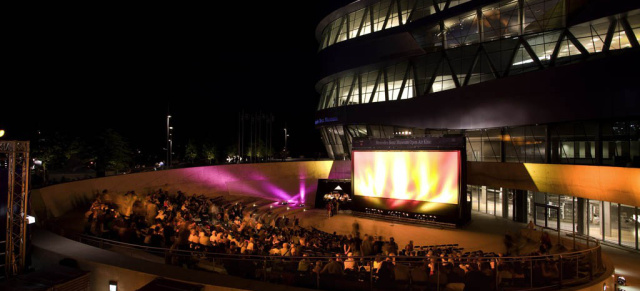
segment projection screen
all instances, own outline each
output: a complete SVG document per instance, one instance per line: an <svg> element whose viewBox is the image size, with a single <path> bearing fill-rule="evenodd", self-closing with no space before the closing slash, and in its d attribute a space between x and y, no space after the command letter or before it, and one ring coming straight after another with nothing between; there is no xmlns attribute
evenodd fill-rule
<svg viewBox="0 0 640 291"><path fill-rule="evenodd" d="M431 202L454 204L458 203L460 176L460 151L353 151L352 159L353 165L353 176L354 194L362 196Z"/></svg>

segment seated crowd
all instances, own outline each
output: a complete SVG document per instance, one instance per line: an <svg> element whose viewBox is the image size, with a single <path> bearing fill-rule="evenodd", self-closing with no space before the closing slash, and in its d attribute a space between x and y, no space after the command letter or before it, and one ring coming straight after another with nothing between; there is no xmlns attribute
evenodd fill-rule
<svg viewBox="0 0 640 291"><path fill-rule="evenodd" d="M203 268L201 263L216 261L220 269L229 274L297 285L333 289L366 289L371 282L380 288L393 288L398 286L421 285L427 288L443 287L448 284L460 284L464 290L495 290L498 286L524 284L530 281L532 276L542 282L555 280L558 272L557 262L551 259L533 264L518 260L511 261L490 259L503 254L476 252L465 252L456 245L414 246L412 241L401 249L391 236L387 242L380 236L361 235L356 231L348 235L340 235L300 226L298 218L277 214L271 209L260 211L256 204L246 205L240 202L228 202L222 197L188 196L179 191L175 196L159 190L147 195L141 195L131 191L123 195L112 195L105 191L98 196L86 214L87 222L85 232L91 235L133 244L167 248L176 252L191 252L191 257L167 255L167 263ZM245 255L246 260L217 259L215 254Z"/></svg>

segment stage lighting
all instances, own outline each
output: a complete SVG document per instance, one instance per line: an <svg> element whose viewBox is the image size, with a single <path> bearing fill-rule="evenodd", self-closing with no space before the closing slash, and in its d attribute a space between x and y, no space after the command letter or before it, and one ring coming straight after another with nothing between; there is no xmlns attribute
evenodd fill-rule
<svg viewBox="0 0 640 291"><path fill-rule="evenodd" d="M0 137L3 137L5 134L5 130L0 129Z"/></svg>
<svg viewBox="0 0 640 291"><path fill-rule="evenodd" d="M302 207L306 206L304 205L306 204L301 203L297 206Z"/></svg>
<svg viewBox="0 0 640 291"><path fill-rule="evenodd" d="M115 281L109 281L109 291L117 291L117 282Z"/></svg>
<svg viewBox="0 0 640 291"><path fill-rule="evenodd" d="M28 224L34 224L36 222L36 218L32 216L28 215L27 216L27 220Z"/></svg>

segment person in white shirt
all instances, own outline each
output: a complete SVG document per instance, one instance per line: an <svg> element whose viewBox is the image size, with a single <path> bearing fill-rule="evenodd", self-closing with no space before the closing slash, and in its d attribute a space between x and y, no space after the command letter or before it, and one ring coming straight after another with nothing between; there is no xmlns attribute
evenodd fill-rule
<svg viewBox="0 0 640 291"><path fill-rule="evenodd" d="M344 262L344 269L347 270L353 270L355 271L356 262L355 261L353 258L353 254L354 253L350 252L347 254L347 258Z"/></svg>

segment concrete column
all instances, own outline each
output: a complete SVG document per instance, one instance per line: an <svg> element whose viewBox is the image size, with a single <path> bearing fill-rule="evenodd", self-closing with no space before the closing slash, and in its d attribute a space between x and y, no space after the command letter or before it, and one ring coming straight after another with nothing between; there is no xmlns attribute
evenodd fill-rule
<svg viewBox="0 0 640 291"><path fill-rule="evenodd" d="M502 217L505 218L509 218L509 201L508 197L511 190L510 190L506 188L502 188L502 200L501 198L502 206Z"/></svg>
<svg viewBox="0 0 640 291"><path fill-rule="evenodd" d="M576 215L575 219L577 226L576 224L576 229L577 233L582 235L586 234L586 228L588 227L585 222L586 222L586 201L584 198L577 198L576 203L577 204L575 208L576 210Z"/></svg>
<svg viewBox="0 0 640 291"><path fill-rule="evenodd" d="M513 220L517 222L528 223L527 211L528 207L527 202L527 191L514 189L514 196L513 201L514 215Z"/></svg>
<svg viewBox="0 0 640 291"><path fill-rule="evenodd" d="M480 211L486 213L488 212L487 205L487 190L486 186L480 186Z"/></svg>
<svg viewBox="0 0 640 291"><path fill-rule="evenodd" d="M612 234L611 223L611 219L610 202L602 201L601 204L601 208L602 208L600 220L601 230L604 230L604 235L607 236L611 236Z"/></svg>

